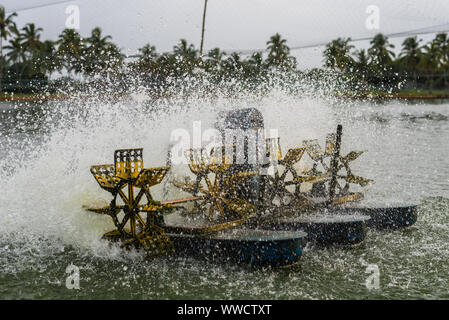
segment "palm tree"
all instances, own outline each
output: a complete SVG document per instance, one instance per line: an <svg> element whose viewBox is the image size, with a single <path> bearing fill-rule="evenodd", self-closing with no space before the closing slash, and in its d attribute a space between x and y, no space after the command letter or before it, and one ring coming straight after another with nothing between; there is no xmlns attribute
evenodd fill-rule
<svg viewBox="0 0 449 320"><path fill-rule="evenodd" d="M252 54L248 60L248 64L252 65L254 68L261 69L263 68L263 57L261 52L256 52Z"/></svg>
<svg viewBox="0 0 449 320"><path fill-rule="evenodd" d="M108 74L112 72L116 72L121 68L123 64L124 56L121 52L120 48L115 44L111 43L105 47L104 58L103 62L104 66L100 73L104 74L102 75Z"/></svg>
<svg viewBox="0 0 449 320"><path fill-rule="evenodd" d="M65 67L68 72L82 73L82 57L84 53L84 45L83 40L80 35L76 30L72 29L64 29L58 37L57 43L58 45L57 53L57 57L62 67Z"/></svg>
<svg viewBox="0 0 449 320"><path fill-rule="evenodd" d="M223 71L223 74L228 77L237 77L240 75L243 68L243 64L241 60L241 58L239 54L234 52L235 53L230 54L228 58L222 62L222 66L221 67Z"/></svg>
<svg viewBox="0 0 449 320"><path fill-rule="evenodd" d="M139 58L134 64L133 62L131 66L136 69L140 73L149 71L154 72L157 66L156 67L157 62L158 54L155 46L151 46L150 44L147 44L141 48L138 49L139 54Z"/></svg>
<svg viewBox="0 0 449 320"><path fill-rule="evenodd" d="M29 56L31 57L37 51L41 49L42 43L40 40L40 32L44 31L43 30L42 28L36 28L35 24L33 23L28 23L26 26L21 29L23 31L21 35L23 40L22 44L26 52L28 52Z"/></svg>
<svg viewBox="0 0 449 320"><path fill-rule="evenodd" d="M5 47L8 51L6 55L7 59L8 62L13 63L23 63L26 59L25 53L24 49L22 45L22 39L20 36L9 40L9 45L5 46Z"/></svg>
<svg viewBox="0 0 449 320"><path fill-rule="evenodd" d="M423 57L421 61L421 65L425 72L429 73L429 92L432 93L433 87L433 82L434 74L438 69L441 65L440 54L440 49L437 43L433 40L423 47Z"/></svg>
<svg viewBox="0 0 449 320"><path fill-rule="evenodd" d="M203 63L204 69L208 72L219 72L220 67L222 63L223 59L226 54L226 53L222 51L218 48L214 48L209 51L205 60Z"/></svg>
<svg viewBox="0 0 449 320"><path fill-rule="evenodd" d="M112 37L108 35L103 37L101 29L97 27L92 30L91 35L86 41L88 45L84 50L83 69L87 74L92 75L106 72L117 69L123 63L123 56L117 46L110 41Z"/></svg>
<svg viewBox="0 0 449 320"><path fill-rule="evenodd" d="M399 62L404 66L405 70L413 74L414 84L415 88L417 85L417 77L418 65L420 61L422 53L419 43L421 40L420 38L418 41L416 36L410 37L405 39L402 44L402 50L399 56Z"/></svg>
<svg viewBox="0 0 449 320"><path fill-rule="evenodd" d="M243 65L245 72L246 77L250 79L255 79L259 78L262 74L265 68L265 63L264 65L263 57L261 52L254 52L243 64Z"/></svg>
<svg viewBox="0 0 449 320"><path fill-rule="evenodd" d="M266 43L268 52L267 63L268 66L274 66L286 68L294 68L296 63L295 64L294 58L289 56L290 48L286 44L286 39L282 39L280 34L276 33L275 35L271 36L269 41Z"/></svg>
<svg viewBox="0 0 449 320"><path fill-rule="evenodd" d="M440 48L442 57L445 62L448 60L449 60L449 38L447 34L448 33L438 33L435 38L434 40L436 45Z"/></svg>
<svg viewBox="0 0 449 320"><path fill-rule="evenodd" d="M175 73L179 74L181 70L177 70L177 60L175 54L163 53L157 58L155 74L156 78L163 79L171 75L174 75Z"/></svg>
<svg viewBox="0 0 449 320"><path fill-rule="evenodd" d="M22 45L22 39L20 35L16 37L9 40L9 44L4 48L8 50L6 56L6 60L10 66L9 66L8 70L17 78L21 78L26 68L26 56L25 51Z"/></svg>
<svg viewBox="0 0 449 320"><path fill-rule="evenodd" d="M100 51L109 44L112 43L109 41L113 38L112 37L108 35L103 37L101 28L97 27L91 31L91 35L87 40L93 50L94 49Z"/></svg>
<svg viewBox="0 0 449 320"><path fill-rule="evenodd" d="M355 54L356 56L356 60L354 64L356 73L360 76L361 80L366 81L366 79L368 79L371 70L368 56L367 55L366 50L362 49L358 50Z"/></svg>
<svg viewBox="0 0 449 320"><path fill-rule="evenodd" d="M15 22L14 23L13 18L17 16L17 13L13 13L7 16L4 8L0 6L0 57L3 57L3 52L2 41L5 40L5 42L12 33L17 33L17 30Z"/></svg>
<svg viewBox="0 0 449 320"><path fill-rule="evenodd" d="M324 63L326 67L334 70L338 70L341 72L347 71L354 63L354 61L350 54L350 50L354 48L354 46L349 44L351 38L339 38L334 40L327 44L325 49L323 53L324 57Z"/></svg>
<svg viewBox="0 0 449 320"><path fill-rule="evenodd" d="M21 44L24 52L25 58L22 62L23 66L23 70L27 70L27 78L42 77L42 75L46 73L46 71L42 72L43 67L42 62L42 51L46 49L40 39L41 34L40 34L43 30L41 27L37 28L34 23L29 23L21 29L22 31L20 35L22 42Z"/></svg>
<svg viewBox="0 0 449 320"><path fill-rule="evenodd" d="M6 60L3 54L3 40L7 40L9 36L13 33L17 33L16 23L12 19L18 15L15 12L7 16L4 7L0 7L0 64L1 62L0 71L0 90L2 89L1 82L2 84L3 75L7 68L6 64Z"/></svg>
<svg viewBox="0 0 449 320"><path fill-rule="evenodd" d="M393 58L395 57L395 53L389 49L394 49L394 45L389 43L387 37L380 33L379 33L370 42L371 46L368 50L368 54L369 54L371 58L373 63L378 67L378 70L383 71L392 64Z"/></svg>
<svg viewBox="0 0 449 320"><path fill-rule="evenodd" d="M55 71L61 68L60 62L58 58L55 42L47 40L42 43L41 48L38 52L36 57L37 67L38 73L51 75Z"/></svg>
<svg viewBox="0 0 449 320"><path fill-rule="evenodd" d="M139 53L140 51L141 57L148 58L157 58L158 54L157 55L156 47L149 44L146 44L146 45L139 49L138 48Z"/></svg>
<svg viewBox="0 0 449 320"><path fill-rule="evenodd" d="M198 52L195 48L193 44L189 45L185 39L181 39L179 43L173 47L174 56L179 69L183 73L192 73L194 68L197 64L198 60ZM180 72L175 72L178 73Z"/></svg>
<svg viewBox="0 0 449 320"><path fill-rule="evenodd" d="M173 51L176 55L192 59L196 59L197 55L197 51L192 43L189 45L185 39L181 39L179 43L173 47Z"/></svg>
<svg viewBox="0 0 449 320"><path fill-rule="evenodd" d="M0 92L2 88L1 85L2 79L4 74L6 74L8 69L8 65L7 62L6 57L0 56Z"/></svg>
<svg viewBox="0 0 449 320"><path fill-rule="evenodd" d="M437 34L434 41L439 48L440 57L441 59L441 66L443 70L443 76L444 86L447 87L448 83L447 79L447 75L449 67L449 38L446 33L440 33L438 34Z"/></svg>
<svg viewBox="0 0 449 320"><path fill-rule="evenodd" d="M211 49L206 56L212 60L217 61L221 61L226 54L223 50L222 52L219 48L213 48L215 49Z"/></svg>

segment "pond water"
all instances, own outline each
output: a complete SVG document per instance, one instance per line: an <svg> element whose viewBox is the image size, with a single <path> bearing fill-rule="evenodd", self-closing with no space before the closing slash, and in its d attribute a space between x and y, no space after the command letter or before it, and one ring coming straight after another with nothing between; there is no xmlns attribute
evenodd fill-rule
<svg viewBox="0 0 449 320"><path fill-rule="evenodd" d="M391 101L383 103L331 101L318 98L300 98L277 93L260 98L203 100L197 99L165 103L155 106L137 97L112 101L91 98L65 102L21 103L0 102L0 299L213 299L356 299L449 298L449 104L446 100L432 103ZM255 106L263 113L266 129L277 129L283 151L301 144L302 140L316 138L323 143L327 133L334 132L337 124L343 124L342 151L368 150L352 164L353 173L375 180L364 191L366 205L419 204L418 222L410 229L389 231L368 230L366 241L359 246L317 248L307 245L299 263L287 268L256 269L230 264L217 264L176 256L147 260L140 251L123 251L101 239L102 234L113 228L109 218L86 212L81 207L109 196L97 186L89 171L89 165L113 162L113 150L121 148L144 147L144 167L159 166L165 163L170 137L174 130L184 129L194 136L193 122L201 121L201 132L212 126L219 111L248 106ZM66 287L67 268L73 265L79 269L80 290L71 290ZM380 271L379 289L367 289L368 265L376 265ZM162 184L155 192L158 198L177 198L180 193ZM176 168L176 174L182 174L186 168Z"/></svg>

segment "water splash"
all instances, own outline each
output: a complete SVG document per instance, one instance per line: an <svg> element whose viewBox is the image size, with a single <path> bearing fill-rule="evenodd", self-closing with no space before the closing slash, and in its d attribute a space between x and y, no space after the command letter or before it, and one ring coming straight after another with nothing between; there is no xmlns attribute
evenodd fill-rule
<svg viewBox="0 0 449 320"><path fill-rule="evenodd" d="M350 292L362 292L367 297L396 297L401 295L389 287L377 295L366 291L363 286L364 270L357 262L360 257L367 261L379 259L386 266L398 265L398 256L406 257L406 265L394 268L387 276L391 283L402 283L408 275L434 270L421 264L420 252L427 249L430 254L440 255L445 251L441 234L448 226L441 218L447 211L447 203L448 155L444 144L449 136L449 127L445 120L449 113L439 105L406 105L398 103L376 104L366 101L358 102L333 99L331 85L297 81L294 91L279 79L271 79L253 89L241 89L238 82L215 85L207 80L202 84L175 81L165 88L164 96L152 97L150 88L136 84L129 95L114 95L113 91L101 94L94 88L86 94L71 94L70 100L33 104L0 104L2 128L0 164L0 264L3 272L1 277L30 273L38 279L37 284L24 291L33 297L47 297L33 294L37 286L44 286L49 297L65 296L60 292L66 264L73 261L81 266L90 279L87 285L94 293L80 292L77 297L115 297L114 289L124 296L140 298L158 298L165 297L192 298L200 296L207 298L336 298L355 297ZM368 153L354 163L354 173L375 179L376 183L365 191L368 202L387 204L402 202L430 201L423 208L425 222L417 225L419 232L386 234L375 232L369 234L366 245L351 251L333 248L322 251L307 250L300 265L286 271L247 271L233 267L212 266L173 258L147 262L136 252L124 252L100 239L103 233L113 228L110 219L85 212L81 206L102 199L107 200L109 195L99 188L89 172L90 165L112 162L114 149L144 147L144 167L165 165L171 131L182 127L193 136L192 123L200 120L204 129L212 127L220 111L249 107L257 107L264 115L266 128L278 129L284 155L288 148L299 145L306 139L317 138L323 143L327 133L334 131L338 122L344 125L343 151L369 149ZM162 185L156 192L156 198L179 196L179 191L171 189L166 196ZM342 287L335 286L330 290L328 285L337 276ZM419 296L420 285L411 283L416 286L412 296ZM187 173L187 168L176 168L177 175ZM4 290L14 295L19 291L11 287ZM445 259L433 258L437 264L445 263ZM424 285L435 280L420 279ZM174 269L187 276L177 277ZM442 198L428 200L430 195ZM378 116L387 121L376 121ZM106 283L112 288L105 291Z"/></svg>

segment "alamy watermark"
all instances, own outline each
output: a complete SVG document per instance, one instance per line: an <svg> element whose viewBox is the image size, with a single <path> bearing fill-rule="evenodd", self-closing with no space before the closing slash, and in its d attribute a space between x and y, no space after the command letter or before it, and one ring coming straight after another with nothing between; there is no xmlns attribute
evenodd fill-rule
<svg viewBox="0 0 449 320"><path fill-rule="evenodd" d="M65 12L67 16L65 23L65 27L69 29L73 29L78 30L80 29L80 10L79 6L75 5L70 5L66 7Z"/></svg>
<svg viewBox="0 0 449 320"><path fill-rule="evenodd" d="M273 129L269 130L268 139L266 130L261 128L239 129L223 129L207 128L203 130L201 121L193 121L192 128L192 134L186 129L182 128L178 128L172 131L170 137L170 142L169 161L172 165L187 164L192 160L200 161L213 156L215 163L224 161L227 163L257 165L272 163L277 161L277 156L280 152L280 147L278 143L278 129Z"/></svg>
<svg viewBox="0 0 449 320"><path fill-rule="evenodd" d="M368 15L365 21L365 27L369 30L379 30L380 28L380 8L376 5L370 5L366 8L365 13L368 14Z"/></svg>
<svg viewBox="0 0 449 320"><path fill-rule="evenodd" d="M370 290L374 289L378 290L380 287L380 272L379 268L377 264L368 264L366 268L365 273L369 274L369 275L366 280L365 283L366 288Z"/></svg>
<svg viewBox="0 0 449 320"><path fill-rule="evenodd" d="M79 267L76 266L72 264L71 264L67 266L66 271L68 275L66 278L66 288L70 290L74 289L79 290L80 288L80 272Z"/></svg>

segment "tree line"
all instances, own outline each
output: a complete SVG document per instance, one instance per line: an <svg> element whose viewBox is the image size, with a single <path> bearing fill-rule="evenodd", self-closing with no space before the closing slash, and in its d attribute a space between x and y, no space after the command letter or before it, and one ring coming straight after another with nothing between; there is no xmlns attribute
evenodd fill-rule
<svg viewBox="0 0 449 320"><path fill-rule="evenodd" d="M432 90L449 88L448 74L449 68L449 38L447 33L437 33L434 39L425 44L421 44L422 39L418 39L417 36L408 37L403 40L400 52L397 56L393 50L395 46L389 42L388 37L382 34L375 35L371 41L369 49L356 49L351 43L351 38L339 38L328 43L323 53L325 67L356 79L361 84L366 87L383 88L393 87L406 81L406 87Z"/></svg>
<svg viewBox="0 0 449 320"><path fill-rule="evenodd" d="M55 41L41 40L42 29L31 22L19 29L14 21L16 12L6 16L4 9L0 8L0 77L0 81L5 89L7 84L19 84L18 90L25 90L24 85L19 85L34 81L38 84L45 83L51 75L59 72L67 76L81 76L92 80L95 76L122 78L129 74L138 75L153 82L159 82L171 77L176 77L188 75L193 76L206 72L218 81L223 78L257 78L273 70L291 71L296 69L296 59L289 54L289 49L284 39L278 34L273 35L267 43L268 54L265 59L260 51L246 58L236 53L227 54L218 48L213 49L201 57L195 46L182 39L173 48L172 52L158 53L154 46L147 44L138 50L136 57L128 62L118 46L112 42L112 36L104 35L99 27L93 29L89 37L82 37L75 29L64 29Z"/></svg>
<svg viewBox="0 0 449 320"><path fill-rule="evenodd" d="M147 44L138 50L138 54L131 59L127 59L109 35L104 35L99 27L94 28L88 37L82 37L75 29L64 29L55 41L41 39L42 29L31 22L19 29L14 20L16 13L6 15L5 10L0 7L0 91L27 91L42 87L49 82L50 76L58 73L66 79L95 79L96 77L122 79L130 75L151 83L160 83L174 77L207 75L218 82L224 79L238 79L253 81L265 79L272 73L306 74L318 77L331 73L343 78L351 83L351 87L366 90L396 88L406 81L411 88L448 88L449 50L449 38L446 33L440 33L427 44L421 45L416 36L407 38L403 41L400 54L396 56L393 51L394 47L383 34L378 34L371 40L369 49L356 49L351 43L351 38L339 38L328 43L324 49L323 69L318 68L303 72L297 69L297 61L291 54L286 40L277 33L267 41L265 52L257 52L247 55L236 53L227 53L218 48L213 49L201 56L195 46L182 39L174 46L171 52L159 53L153 45Z"/></svg>

